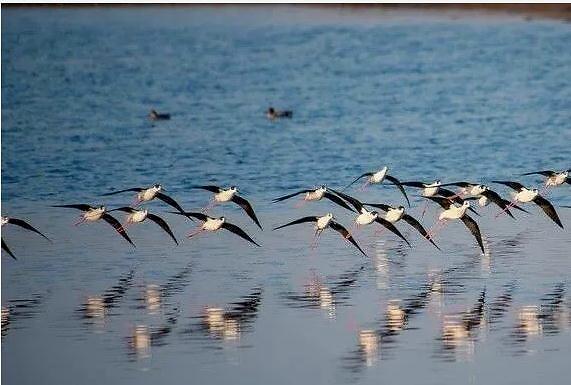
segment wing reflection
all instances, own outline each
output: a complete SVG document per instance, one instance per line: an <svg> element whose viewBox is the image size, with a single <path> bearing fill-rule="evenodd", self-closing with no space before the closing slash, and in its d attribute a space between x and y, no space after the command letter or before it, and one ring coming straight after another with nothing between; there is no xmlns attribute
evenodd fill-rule
<svg viewBox="0 0 571 385"><path fill-rule="evenodd" d="M17 299L9 300L7 306L2 306L1 315L1 336L5 337L10 329L13 325L18 325L18 321L24 319L29 319L38 314L38 308L43 302L45 296L41 294L33 294L31 298L27 299Z"/></svg>

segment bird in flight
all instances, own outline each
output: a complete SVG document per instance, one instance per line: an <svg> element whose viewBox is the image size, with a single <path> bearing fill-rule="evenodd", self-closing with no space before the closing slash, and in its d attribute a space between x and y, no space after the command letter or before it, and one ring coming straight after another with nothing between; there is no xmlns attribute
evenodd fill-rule
<svg viewBox="0 0 571 385"><path fill-rule="evenodd" d="M152 186L147 188L138 187L126 189L102 194L102 196L108 196L126 192L137 192L133 205L137 206L142 203L150 201L156 198L159 199L173 207L181 212L184 212L184 209L173 199L160 191L165 191L161 184L156 184Z"/></svg>
<svg viewBox="0 0 571 385"><path fill-rule="evenodd" d="M49 238L42 233L31 225L25 221L20 219L3 216L1 218L1 227L6 226L4 225L10 224L21 227L27 230L34 232L49 241L52 242ZM17 260L17 259L5 242L3 238L1 240L1 246L4 251L14 259Z"/></svg>
<svg viewBox="0 0 571 385"><path fill-rule="evenodd" d="M178 242L169 226L165 220L158 216L148 212L146 209L142 210L138 210L131 207L119 207L121 208L112 209L107 212L118 211L126 212L127 216L125 225L123 225L124 228L131 224L140 223L148 219L154 222L158 225L172 238L174 242L178 245Z"/></svg>
<svg viewBox="0 0 571 385"><path fill-rule="evenodd" d="M318 201L325 198L348 210L353 211L353 209L339 197L329 192L328 190L332 190L323 185L316 189L306 189L274 199L273 202L274 203L280 202L301 194L304 194L303 200L302 202L314 201Z"/></svg>
<svg viewBox="0 0 571 385"><path fill-rule="evenodd" d="M381 169L377 171L371 172L367 172L361 175L354 180L347 186L343 189L345 190L362 178L367 177L366 181L363 185L361 189L362 190L370 184L378 184L382 183L385 179L393 184L398 187L398 188L405 198L409 207L410 207L410 202L408 198L405 190L400 181L395 177L388 174L388 167L385 166Z"/></svg>

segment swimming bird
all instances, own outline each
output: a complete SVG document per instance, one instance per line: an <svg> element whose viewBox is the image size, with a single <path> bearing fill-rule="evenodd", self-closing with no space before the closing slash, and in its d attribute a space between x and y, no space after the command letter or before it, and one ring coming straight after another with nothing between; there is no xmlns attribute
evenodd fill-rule
<svg viewBox="0 0 571 385"><path fill-rule="evenodd" d="M126 189L102 194L102 196L108 196L126 192L137 192L133 205L137 206L142 203L150 201L156 198L161 200L166 203L183 213L184 209L173 199L160 191L165 191L161 184L156 184L152 186L147 188L143 188L139 187Z"/></svg>
<svg viewBox="0 0 571 385"><path fill-rule="evenodd" d="M297 192L290 194L277 198L272 201L274 203L280 202L301 194L304 194L303 202L310 201L318 201L324 198L328 199L340 206L351 211L355 211L351 207L346 204L342 199L332 193L328 192L328 188L324 185L314 190L309 189L301 190Z"/></svg>
<svg viewBox="0 0 571 385"><path fill-rule="evenodd" d="M128 224L140 223L148 219L156 223L172 238L174 242L178 245L178 242L166 221L160 217L151 213L149 213L147 209L142 210L138 210L131 207L119 207L121 208L112 209L107 212L118 211L127 212L126 224L123 227L125 228Z"/></svg>
<svg viewBox="0 0 571 385"><path fill-rule="evenodd" d="M74 225L79 225L84 222L94 222L102 219L108 223L126 240L134 247L135 247L134 243L130 239L120 222L108 213L105 206L99 206L95 207L87 204L72 204L68 205L55 205L51 207L66 208L71 208L79 210L85 212L80 216L80 220Z"/></svg>
<svg viewBox="0 0 571 385"><path fill-rule="evenodd" d="M441 186L451 186L449 185L457 186L461 188L458 195L464 199L466 196L478 199L478 204L482 207L486 207L491 201L498 206L507 214L512 218L515 219L509 210L510 201L501 198L498 193L495 192L486 185L461 181L463 182L457 182L444 184ZM510 206L518 210L528 213L526 210L514 204L515 205Z"/></svg>
<svg viewBox="0 0 571 385"><path fill-rule="evenodd" d="M156 121L159 120L170 120L170 114L166 113L159 113L155 110L154 109L150 111L149 115L149 119Z"/></svg>
<svg viewBox="0 0 571 385"><path fill-rule="evenodd" d="M394 207L384 204L380 204L364 203L364 205L372 207L378 208L386 212L385 218L384 219L389 222L394 224L402 219L414 228L426 239L431 243L438 249L441 250L430 238L428 233L418 220L413 217L405 212L404 206Z"/></svg>
<svg viewBox="0 0 571 385"><path fill-rule="evenodd" d="M362 178L367 176L367 180L361 189L364 189L367 185L372 184L378 184L382 183L385 179L397 186L405 198L409 207L410 207L410 202L408 198L405 190L399 180L395 177L388 174L388 167L385 166L381 169L375 172L367 172L361 175L354 180L347 186L343 189L345 190Z"/></svg>
<svg viewBox="0 0 571 385"><path fill-rule="evenodd" d="M354 206L358 213L359 213L355 219L354 226L362 226L371 224L372 222L376 222L383 226L406 242L409 247L412 247L409 242L392 223L385 219L380 216L377 211L371 211L367 210L361 202L355 198L341 192L331 190L336 194Z"/></svg>
<svg viewBox="0 0 571 385"><path fill-rule="evenodd" d="M293 114L294 113L290 110L286 110L282 111L274 109L273 107L269 107L266 113L266 115L269 120L273 120L277 118L292 118Z"/></svg>
<svg viewBox="0 0 571 385"><path fill-rule="evenodd" d="M215 193L208 205L203 211L206 212L213 204L227 202L231 201L239 205L256 224L259 228L263 230L263 229L251 205L247 200L238 195L238 189L235 185L227 189L212 185L208 185L204 186L196 186L192 188L203 189Z"/></svg>
<svg viewBox="0 0 571 385"><path fill-rule="evenodd" d="M460 219L475 237L483 253L485 253L482 239L479 227L476 222L471 217L466 214L466 212L470 206L470 202L466 201L460 206L455 206L453 202L443 197L426 197L429 199L439 204L444 210L440 213L439 218L435 225L428 232L433 239L437 229L441 230L448 220Z"/></svg>
<svg viewBox="0 0 571 385"><path fill-rule="evenodd" d="M221 229L225 229L233 233L254 244L259 247L262 247L257 243L239 227L226 221L226 217L214 218L209 216L205 214L196 212L174 212L170 212L178 215L183 215L190 219L195 218L203 222L202 224L198 226L198 229L192 232L187 236L190 238L196 236L204 231L208 231L215 232Z"/></svg>
<svg viewBox="0 0 571 385"><path fill-rule="evenodd" d="M547 216L553 220L559 227L564 228L552 204L546 199L542 197L537 189L529 189L520 183L512 181L491 181L494 183L505 185L518 192L514 196L514 201L509 205L513 205L517 202L524 203L533 202L540 206Z"/></svg>
<svg viewBox="0 0 571 385"><path fill-rule="evenodd" d="M332 213L328 213L323 216L309 216L298 219L280 226L274 228L273 230L277 230L289 226L302 223L313 222L315 223L315 233L314 238L312 242L312 248L316 246L318 239L321 234L326 228L330 228L336 231L343 236L343 238L347 240L353 244L363 255L368 256L361 248L354 239L347 229L337 222L336 222L334 217Z"/></svg>
<svg viewBox="0 0 571 385"><path fill-rule="evenodd" d="M530 172L522 174L522 176L532 175L536 174L545 176L546 178L544 183L546 187L553 187L561 185L565 183L571 184L571 177L568 176L571 171L571 169L567 169L569 170L559 171L548 170L540 171Z"/></svg>
<svg viewBox="0 0 571 385"><path fill-rule="evenodd" d="M42 233L24 220L2 216L1 219L1 227L7 224L10 224L18 226L30 231L34 232L38 234L49 241L52 242L49 238ZM3 250L10 255L13 259L18 260L15 256L11 251L5 242L2 237L1 241L1 245Z"/></svg>

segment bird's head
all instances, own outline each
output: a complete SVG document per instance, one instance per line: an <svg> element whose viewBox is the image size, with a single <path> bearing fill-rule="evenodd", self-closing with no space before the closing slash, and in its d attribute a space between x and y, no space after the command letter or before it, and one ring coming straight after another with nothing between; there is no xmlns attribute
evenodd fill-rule
<svg viewBox="0 0 571 385"><path fill-rule="evenodd" d="M97 206L97 209L104 212L105 210L106 212L106 206L102 205L101 204L98 208Z"/></svg>
<svg viewBox="0 0 571 385"><path fill-rule="evenodd" d="M466 200L465 200L462 205L463 208L467 208L470 207L470 202Z"/></svg>
<svg viewBox="0 0 571 385"><path fill-rule="evenodd" d="M8 223L9 219L8 217L2 216L1 219L1 224L2 226Z"/></svg>
<svg viewBox="0 0 571 385"><path fill-rule="evenodd" d="M269 107L267 111L267 113L272 114L276 113L275 112L275 109L273 107Z"/></svg>
<svg viewBox="0 0 571 385"><path fill-rule="evenodd" d="M238 190L237 186L231 186L230 189L232 192L237 193L238 191Z"/></svg>
<svg viewBox="0 0 571 385"><path fill-rule="evenodd" d="M158 191L162 191L163 189L162 185L157 183L158 184L154 184L153 188L158 192Z"/></svg>
<svg viewBox="0 0 571 385"><path fill-rule="evenodd" d="M223 216L219 218L221 219L220 220L223 222L227 221L225 220L227 219Z"/></svg>

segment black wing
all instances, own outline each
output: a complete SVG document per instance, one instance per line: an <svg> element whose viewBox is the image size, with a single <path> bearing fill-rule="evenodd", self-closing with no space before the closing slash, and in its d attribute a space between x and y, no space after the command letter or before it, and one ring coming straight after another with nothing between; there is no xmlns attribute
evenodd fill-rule
<svg viewBox="0 0 571 385"><path fill-rule="evenodd" d="M364 205L372 207L378 208L386 212L390 209L391 209L391 206L384 204L376 204L364 203Z"/></svg>
<svg viewBox="0 0 571 385"><path fill-rule="evenodd" d="M390 231L405 241L409 247L412 247L409 242L400 232L393 224L386 220L380 217L378 217L374 220L378 223L382 225Z"/></svg>
<svg viewBox="0 0 571 385"><path fill-rule="evenodd" d="M83 211L87 211L93 208L92 206L85 204L73 204L69 205L55 205L51 207L66 208L72 208L77 209Z"/></svg>
<svg viewBox="0 0 571 385"><path fill-rule="evenodd" d="M366 253L364 252L351 235L347 229L340 224L334 221L331 221L329 225L331 228L339 233L346 239L354 245L364 256L368 257Z"/></svg>
<svg viewBox="0 0 571 385"><path fill-rule="evenodd" d="M515 204L511 207L518 210L529 214L529 212L521 207ZM507 200L503 200L504 204L508 205L511 204L513 203Z"/></svg>
<svg viewBox="0 0 571 385"><path fill-rule="evenodd" d="M332 194L328 192L325 192L324 197L328 199L346 209L352 211L354 211L351 207L346 204L342 199L337 196Z"/></svg>
<svg viewBox="0 0 571 385"><path fill-rule="evenodd" d="M286 200L300 194L302 194L313 191L314 190L304 189L306 190L301 190L297 192L290 194L274 199L273 200L272 202L275 203L285 200Z"/></svg>
<svg viewBox="0 0 571 385"><path fill-rule="evenodd" d="M563 228L563 226L559 218L557 213L551 203L547 200L539 195L537 195L533 200L535 203L539 205L542 209L559 227Z"/></svg>
<svg viewBox="0 0 571 385"><path fill-rule="evenodd" d="M509 210L508 208L510 204L510 202L505 200L499 196L500 195L493 191L488 189L488 190L483 191L481 195L485 196L489 200L494 203L507 213L506 214L515 219L512 214Z"/></svg>
<svg viewBox="0 0 571 385"><path fill-rule="evenodd" d="M548 177L550 177L556 174L554 171L550 170L546 170L542 171L531 172L525 173L520 175L524 176L537 174L542 175Z"/></svg>
<svg viewBox="0 0 571 385"><path fill-rule="evenodd" d="M447 200L462 205L463 203L466 199L461 198L455 193L447 189L441 188L439 190L439 194L447 198ZM479 217L480 215L474 208L470 207L467 209ZM438 197L425 197L428 198L440 198ZM443 207L447 210L447 208L441 205ZM475 198L471 198L469 199L473 199Z"/></svg>
<svg viewBox="0 0 571 385"><path fill-rule="evenodd" d="M343 193L330 188L327 189L333 192L333 193L338 195L339 197L335 196L326 192L324 196L333 201L343 207L351 211L356 211L349 207L342 199L343 199L348 202L360 213L363 205L360 201L355 198Z"/></svg>
<svg viewBox="0 0 571 385"><path fill-rule="evenodd" d="M456 186L460 187L467 188L474 185L474 184L467 182L460 181L462 182L457 182L441 184L441 186Z"/></svg>
<svg viewBox="0 0 571 385"><path fill-rule="evenodd" d="M240 206L247 214L256 224L259 228L263 230L263 229L250 203L245 199L239 196L235 195L232 197L232 201Z"/></svg>
<svg viewBox="0 0 571 385"><path fill-rule="evenodd" d="M519 191L526 186L524 186L518 182L508 181L492 181L492 183L495 183L505 185L517 191Z"/></svg>
<svg viewBox="0 0 571 385"><path fill-rule="evenodd" d="M178 245L178 242L175 237L167 223L163 219L156 215L148 213L147 218L156 223L172 238L174 242Z"/></svg>
<svg viewBox="0 0 571 385"><path fill-rule="evenodd" d="M482 253L485 253L482 239L481 234L479 228L477 224L472 218L465 214L460 218L462 221L475 237L482 251Z"/></svg>
<svg viewBox="0 0 571 385"><path fill-rule="evenodd" d="M348 188L362 178L367 176L371 176L375 173L371 172L368 172L361 175L354 180L348 185L344 188L344 190Z"/></svg>
<svg viewBox="0 0 571 385"><path fill-rule="evenodd" d="M428 233L425 229L420 223L420 222L411 216L405 213L402 218L405 221L410 225L416 229L419 233L431 243L439 250L441 249L433 242Z"/></svg>
<svg viewBox="0 0 571 385"><path fill-rule="evenodd" d="M240 228L237 226L227 222L224 222L222 225L223 228L230 231L248 241L254 244L259 247L262 247L258 244Z"/></svg>
<svg viewBox="0 0 571 385"><path fill-rule="evenodd" d="M101 218L107 222L124 238L132 245L135 247L134 243L131 240L125 231L125 230L118 220L117 220L109 214L105 213L104 213Z"/></svg>
<svg viewBox="0 0 571 385"><path fill-rule="evenodd" d="M401 185L406 186L420 188L426 188L427 184L424 183L419 181L407 181L405 182L400 182Z"/></svg>
<svg viewBox="0 0 571 385"><path fill-rule="evenodd" d="M38 230L26 222L20 219L13 218L9 218L7 222L21 227L36 233L43 237L49 241L51 242L51 241L48 237L43 234Z"/></svg>
<svg viewBox="0 0 571 385"><path fill-rule="evenodd" d="M404 196L406 200L409 207L411 207L409 199L404 188L398 179L390 175L386 175L385 178L386 179L398 187L398 188Z"/></svg>
<svg viewBox="0 0 571 385"><path fill-rule="evenodd" d="M436 197L432 196L434 197L426 197L424 198L429 199L434 202L435 202L441 206L442 208L446 210L449 209L453 202L447 198L441 197Z"/></svg>
<svg viewBox="0 0 571 385"><path fill-rule="evenodd" d="M157 193L155 197L161 200L180 211L182 213L184 213L184 210L175 200L168 196L162 193Z"/></svg>
<svg viewBox="0 0 571 385"><path fill-rule="evenodd" d="M172 211L168 213L186 216L189 219L193 221L192 217L200 220L204 222L208 219L208 216L202 213L194 212L174 212Z"/></svg>
<svg viewBox="0 0 571 385"><path fill-rule="evenodd" d="M317 222L318 218L317 216L308 216L293 221L288 223L274 228L273 230L281 229L282 228L293 225L302 223L311 222Z"/></svg>
<svg viewBox="0 0 571 385"><path fill-rule="evenodd" d="M7 253L15 260L17 260L17 258L15 256L8 247L4 240L2 238L1 241L1 246L3 250Z"/></svg>
<svg viewBox="0 0 571 385"><path fill-rule="evenodd" d="M133 213L133 212L137 211L137 210L131 207L128 207L124 206L126 207L121 207L109 210L106 211L110 212L115 211L120 211L129 213Z"/></svg>
<svg viewBox="0 0 571 385"><path fill-rule="evenodd" d="M138 192L143 191L143 188L130 188L128 189L120 190L102 194L102 196L108 196L131 191L134 192Z"/></svg>
<svg viewBox="0 0 571 385"><path fill-rule="evenodd" d="M206 185L202 186L195 186L190 188L198 189L202 189L213 192L214 193L219 193L221 190L221 188L217 186L211 185Z"/></svg>

